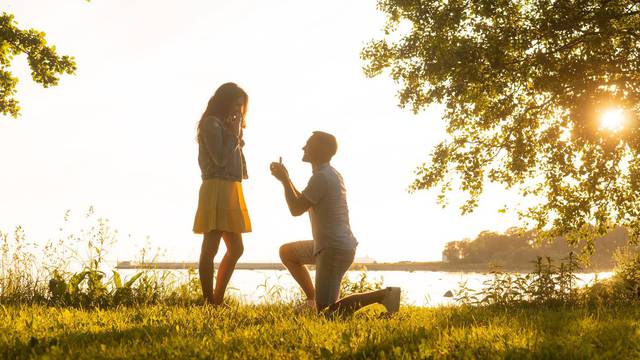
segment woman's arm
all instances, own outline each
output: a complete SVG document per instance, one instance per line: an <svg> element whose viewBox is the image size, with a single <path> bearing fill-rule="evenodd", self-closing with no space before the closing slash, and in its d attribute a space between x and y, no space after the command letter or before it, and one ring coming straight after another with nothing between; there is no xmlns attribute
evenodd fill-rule
<svg viewBox="0 0 640 360"><path fill-rule="evenodd" d="M229 133L218 119L213 117L204 119L202 140L208 153L216 166L223 167L226 165L230 158L231 153L237 148L238 144L237 137Z"/></svg>

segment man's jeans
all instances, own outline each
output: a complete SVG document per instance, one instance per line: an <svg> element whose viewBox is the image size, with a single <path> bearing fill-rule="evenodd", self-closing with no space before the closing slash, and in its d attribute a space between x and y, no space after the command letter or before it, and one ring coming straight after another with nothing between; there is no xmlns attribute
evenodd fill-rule
<svg viewBox="0 0 640 360"><path fill-rule="evenodd" d="M299 241L286 244L293 247L296 258L301 264L315 264L316 268L315 279L315 299L317 307L321 309L335 303L338 299L341 281L344 275L352 264L355 256L355 249L342 249L329 247L321 249L314 257L314 241Z"/></svg>

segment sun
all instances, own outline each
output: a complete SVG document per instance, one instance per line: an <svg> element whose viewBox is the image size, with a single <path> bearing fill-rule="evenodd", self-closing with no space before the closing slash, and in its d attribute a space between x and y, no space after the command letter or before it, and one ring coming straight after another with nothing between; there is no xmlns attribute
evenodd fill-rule
<svg viewBox="0 0 640 360"><path fill-rule="evenodd" d="M625 120L624 113L623 109L615 108L617 109L610 109L603 112L600 121L600 128L615 132L622 130Z"/></svg>

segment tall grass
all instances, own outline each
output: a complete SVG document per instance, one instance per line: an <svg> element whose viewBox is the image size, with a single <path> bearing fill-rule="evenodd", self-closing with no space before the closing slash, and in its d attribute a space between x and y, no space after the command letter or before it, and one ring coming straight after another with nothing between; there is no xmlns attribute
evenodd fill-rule
<svg viewBox="0 0 640 360"><path fill-rule="evenodd" d="M75 228L71 211L65 212L64 221L56 238L41 245L28 241L23 229L19 225L12 233L0 232L0 304L39 304L91 308L104 308L123 305L177 304L181 305L202 304L199 281L195 270L189 269L186 278L177 276L175 272L147 269L125 277L106 261L110 250L119 240L119 233L112 228L108 220L95 215L94 209L90 208L80 219L81 226ZM557 265L551 259L538 257L533 271L528 274L517 274L505 272L498 268L491 270L491 278L484 282L481 289L472 289L462 282L454 295L458 303L464 305L561 304L603 304L615 302L637 302L640 296L640 258L636 252L629 250L617 254L618 265L614 275L610 280L598 282L587 287L577 288L576 273L582 267L576 255L571 253ZM262 303L293 303L301 300L301 293L297 290L288 289L264 279ZM341 285L341 297L353 293L374 290L382 288L383 279L371 279L364 270L359 279L352 281L346 276ZM148 244L139 251L137 260L143 263L156 260L162 252L158 250L153 251Z"/></svg>
<svg viewBox="0 0 640 360"><path fill-rule="evenodd" d="M117 243L120 234L111 227L108 219L96 217L94 209L90 209L78 219L74 219L70 211L65 212L63 223L56 238L48 240L44 245L27 241L24 230L18 225L11 236L8 232L0 232L0 304L41 304L59 306L88 307L105 307L123 305L135 305L156 304L161 301L173 304L199 303L199 282L193 270L187 272L187 279L180 279L171 272L152 269L141 271L126 277L107 262L110 249ZM156 260L160 252L145 246L138 253L137 260L143 262Z"/></svg>
<svg viewBox="0 0 640 360"><path fill-rule="evenodd" d="M27 242L24 231L21 226L17 226L13 232L12 237L7 233L0 231L0 250L1 254L0 275L0 302L4 303L8 302L25 303L29 303L42 300L45 294L42 285L43 281L46 276L41 269L35 267L36 261L36 256L29 250L35 246L35 244Z"/></svg>
<svg viewBox="0 0 640 360"><path fill-rule="evenodd" d="M175 271L152 269L146 269L125 277L107 261L110 251L119 240L119 232L112 228L108 219L97 217L92 207L83 215L74 217L70 211L66 212L56 238L48 241L43 245L27 241L25 233L19 225L11 235L0 231L1 248L0 281L0 304L39 304L57 306L92 308L105 308L123 305L152 305L156 304L175 305L203 304L197 272L193 269L188 269L185 277ZM265 282L261 286L264 293L262 303L294 303L302 300L302 293L297 289L285 288L278 283L265 278ZM366 272L362 272L359 279L352 281L346 276L340 287L341 297L356 292L375 290L382 288L382 279L371 279ZM162 253L160 249L152 250L148 242L141 248L135 260L141 263L155 262ZM238 301L230 298L226 302Z"/></svg>
<svg viewBox="0 0 640 360"><path fill-rule="evenodd" d="M577 288L575 274L581 266L572 254L557 265L549 259L538 258L531 274L509 274L496 268L480 290L473 290L463 284L455 295L461 306L426 308L404 306L394 317L380 317L380 308L366 308L350 317L326 317L312 313L295 314L289 304L299 299L299 294L265 279L263 304L241 304L230 298L228 307L203 307L196 271L188 270L186 278L177 278L169 271L145 270L125 277L106 262L110 248L119 238L106 219L96 218L92 208L86 215L87 226L77 230L61 230L58 237L42 246L28 241L23 229L18 227L11 233L0 232L0 358L135 358L314 359L352 358L356 359L485 358L640 358L640 256L630 251L618 253L619 264L613 277L584 288ZM382 288L382 279L372 279L363 271L356 281L345 280L340 287L342 295ZM138 255L138 261L150 261L159 255L145 246ZM70 221L71 213L66 213L65 224Z"/></svg>

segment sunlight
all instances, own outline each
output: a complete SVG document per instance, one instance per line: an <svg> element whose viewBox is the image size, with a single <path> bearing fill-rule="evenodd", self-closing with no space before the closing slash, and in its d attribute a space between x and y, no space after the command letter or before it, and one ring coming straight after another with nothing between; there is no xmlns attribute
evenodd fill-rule
<svg viewBox="0 0 640 360"><path fill-rule="evenodd" d="M600 127L607 130L615 132L622 130L625 121L623 109L618 108L614 109L609 109L603 113L600 122Z"/></svg>

